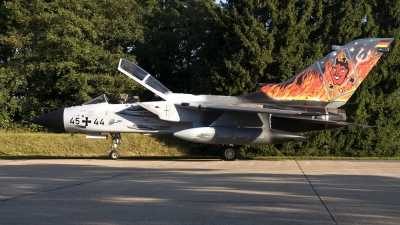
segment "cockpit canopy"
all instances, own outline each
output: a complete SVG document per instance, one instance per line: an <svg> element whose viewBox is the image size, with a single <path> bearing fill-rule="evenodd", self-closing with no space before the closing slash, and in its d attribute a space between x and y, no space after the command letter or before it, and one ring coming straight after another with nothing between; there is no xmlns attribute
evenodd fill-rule
<svg viewBox="0 0 400 225"><path fill-rule="evenodd" d="M121 58L120 62L119 67L118 69L125 74L133 79L138 81L141 84L145 86L155 93L158 94L164 94L171 93L171 91L167 88L155 78L147 72L138 66L131 62Z"/></svg>

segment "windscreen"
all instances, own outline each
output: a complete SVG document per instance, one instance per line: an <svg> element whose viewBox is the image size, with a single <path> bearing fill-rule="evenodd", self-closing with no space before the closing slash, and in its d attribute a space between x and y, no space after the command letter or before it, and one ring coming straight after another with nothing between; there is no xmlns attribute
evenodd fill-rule
<svg viewBox="0 0 400 225"><path fill-rule="evenodd" d="M84 105L96 104L101 103L108 103L107 98L105 94L101 95L86 102L81 105Z"/></svg>

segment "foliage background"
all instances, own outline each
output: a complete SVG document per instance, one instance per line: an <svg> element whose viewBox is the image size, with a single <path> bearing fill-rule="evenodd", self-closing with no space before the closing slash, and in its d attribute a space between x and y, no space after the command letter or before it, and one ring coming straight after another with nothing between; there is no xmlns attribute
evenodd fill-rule
<svg viewBox="0 0 400 225"><path fill-rule="evenodd" d="M400 94L400 48L398 42L400 34L400 0L246 0L230 0L219 3L209 0L150 0L123 0L119 1L105 0L94 1L88 0L0 0L0 128L14 130L18 129L39 130L43 128L24 122L55 109L79 104L103 93L107 94L111 101L116 101L117 95L124 92L133 95L139 95L144 100L151 98L148 93L116 70L118 59L125 58L137 63L157 78L174 92L233 95L248 93L257 90L259 82L264 83L282 82L292 76L328 53L332 44L344 44L354 39L373 37L395 37L390 53L385 54L345 107L350 122L376 125L375 129L351 127L341 130L307 133L308 143L290 143L274 146L241 146L242 155L333 156L352 156L389 157L400 156L399 144ZM215 146L194 145L203 152L214 151Z"/></svg>

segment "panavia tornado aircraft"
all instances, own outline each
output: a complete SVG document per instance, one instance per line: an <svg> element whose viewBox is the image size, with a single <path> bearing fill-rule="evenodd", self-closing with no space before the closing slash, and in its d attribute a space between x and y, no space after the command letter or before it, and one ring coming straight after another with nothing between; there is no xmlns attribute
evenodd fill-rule
<svg viewBox="0 0 400 225"><path fill-rule="evenodd" d="M141 102L117 104L109 104L105 95L100 96L80 105L54 111L32 120L32 122L50 128L70 132L81 132L86 133L87 138L106 138L106 133L110 133L112 139L111 150L109 155L112 160L120 157L116 146L121 143L121 133L133 132L146 134L165 133L172 134L178 138L194 142L223 145L220 154L223 160L235 160L238 156L238 152L234 145L252 144L257 145L282 143L292 141L305 142L306 138L296 133L332 129L358 124L346 123L346 114L343 109L337 109L345 104L383 54L388 51L393 38L369 38L356 40L341 46L332 46L332 52L304 70L283 83L263 85L260 91L240 96L224 96L181 94L173 93L150 74L135 64L124 59L119 60L118 70L163 99L163 101Z"/></svg>

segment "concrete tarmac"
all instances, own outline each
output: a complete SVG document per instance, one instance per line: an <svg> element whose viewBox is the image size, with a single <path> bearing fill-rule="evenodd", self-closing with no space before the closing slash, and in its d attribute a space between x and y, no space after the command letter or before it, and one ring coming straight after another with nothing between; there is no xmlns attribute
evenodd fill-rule
<svg viewBox="0 0 400 225"><path fill-rule="evenodd" d="M276 160L243 160L231 162L215 160L123 160L69 159L55 160L0 160L0 224L235 224L400 224L400 161Z"/></svg>

